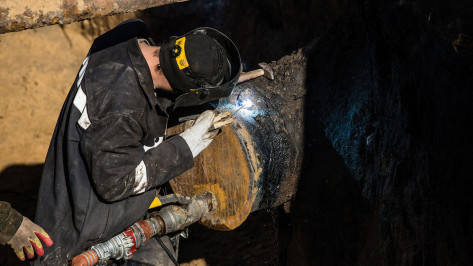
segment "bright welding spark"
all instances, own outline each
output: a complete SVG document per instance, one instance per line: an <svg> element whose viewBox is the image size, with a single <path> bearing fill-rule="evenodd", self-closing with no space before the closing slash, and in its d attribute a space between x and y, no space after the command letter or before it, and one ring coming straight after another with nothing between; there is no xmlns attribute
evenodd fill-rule
<svg viewBox="0 0 473 266"><path fill-rule="evenodd" d="M243 101L242 106L244 106L244 108L251 108L249 107L253 106L253 102L251 100L247 99L248 100Z"/></svg>

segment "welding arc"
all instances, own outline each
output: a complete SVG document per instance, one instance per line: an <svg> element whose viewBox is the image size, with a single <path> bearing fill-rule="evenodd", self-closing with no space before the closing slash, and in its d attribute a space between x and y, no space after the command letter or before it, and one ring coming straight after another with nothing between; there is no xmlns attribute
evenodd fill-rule
<svg viewBox="0 0 473 266"><path fill-rule="evenodd" d="M245 107L245 105L243 105L241 106L229 116L229 118L235 116L235 114Z"/></svg>

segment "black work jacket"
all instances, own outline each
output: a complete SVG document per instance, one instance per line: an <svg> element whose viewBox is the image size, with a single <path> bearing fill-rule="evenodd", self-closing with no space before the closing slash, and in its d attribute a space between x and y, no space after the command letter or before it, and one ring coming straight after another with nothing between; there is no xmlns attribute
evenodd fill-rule
<svg viewBox="0 0 473 266"><path fill-rule="evenodd" d="M62 108L46 158L40 187L35 221L47 231L54 241L53 247L46 248L45 256L34 263L40 264L57 265L62 264L93 244L107 240L125 229L144 216L155 195L155 188L192 167L193 163L192 153L183 138L178 136L165 140L168 115L165 109L171 105L170 99L156 97L149 68L138 44L137 37L151 40L143 22L139 20L132 20L123 23L95 40L88 55L81 68Z"/></svg>
<svg viewBox="0 0 473 266"><path fill-rule="evenodd" d="M0 245L6 245L9 240L15 235L21 224L23 220L23 216L17 211L11 207L10 203L4 201L0 201Z"/></svg>

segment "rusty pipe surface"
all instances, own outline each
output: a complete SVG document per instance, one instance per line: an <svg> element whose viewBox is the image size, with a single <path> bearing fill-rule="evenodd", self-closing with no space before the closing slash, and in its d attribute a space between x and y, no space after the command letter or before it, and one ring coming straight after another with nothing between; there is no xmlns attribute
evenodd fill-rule
<svg viewBox="0 0 473 266"><path fill-rule="evenodd" d="M237 122L232 126L238 138L240 145L243 149L250 170L251 202L251 211L278 206L290 200L295 194L302 160L303 110L303 97L298 96L304 94L303 77L298 80L286 80L287 71L296 73L302 69L295 67L294 71L290 65L280 68L277 64L273 64L279 74L274 81L263 78L237 86L229 97L221 100L217 109L221 112L243 107L235 116ZM304 59L298 55L293 55L280 60L299 60L304 65Z"/></svg>
<svg viewBox="0 0 473 266"><path fill-rule="evenodd" d="M66 24L77 21L94 18L94 17L126 13L169 4L179 2L183 2L188 0L142 0L138 1L132 0L47 0L43 1L31 0L2 0L0 3L0 33L10 32L56 24Z"/></svg>
<svg viewBox="0 0 473 266"><path fill-rule="evenodd" d="M194 158L194 167L169 182L175 193L190 196L210 190L218 202L216 210L209 215L204 216L200 222L209 228L217 230L232 230L241 225L252 211L278 206L287 203L295 195L301 168L303 151L305 76L306 60L301 51L269 64L273 69L275 79L257 78L236 86L230 96L220 100L216 109L219 113L232 112L235 119L232 123L221 128L221 133L215 137L211 145ZM179 124L174 133L181 132L183 124Z"/></svg>

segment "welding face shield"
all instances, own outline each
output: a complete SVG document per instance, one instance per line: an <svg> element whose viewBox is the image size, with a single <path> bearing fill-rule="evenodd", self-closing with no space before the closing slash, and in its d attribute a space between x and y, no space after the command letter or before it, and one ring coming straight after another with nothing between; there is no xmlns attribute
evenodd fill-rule
<svg viewBox="0 0 473 266"><path fill-rule="evenodd" d="M176 99L175 108L200 105L210 101L218 100L220 98L229 96L237 82L240 75L241 65L241 60L238 50L232 41L226 36L220 32L211 28L203 27L191 31L182 36L176 37L171 37L169 42L161 46L159 57L161 68L165 76L174 90L181 93Z"/></svg>

